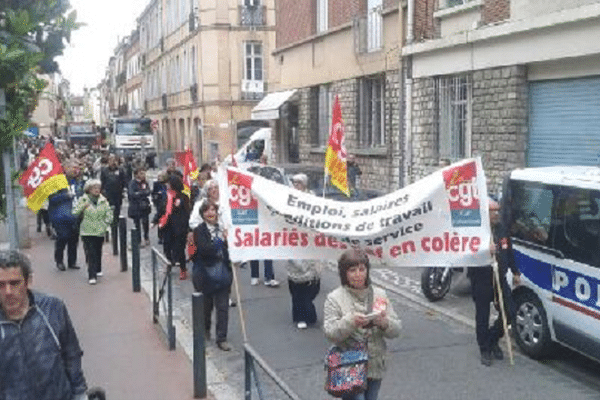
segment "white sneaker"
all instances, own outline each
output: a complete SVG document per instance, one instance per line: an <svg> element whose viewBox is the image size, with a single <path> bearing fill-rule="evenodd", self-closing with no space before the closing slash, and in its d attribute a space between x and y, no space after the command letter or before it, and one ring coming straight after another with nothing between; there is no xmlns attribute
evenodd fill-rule
<svg viewBox="0 0 600 400"><path fill-rule="evenodd" d="M95 285L97 282L97 280L95 279L90 279L89 282L90 285Z"/></svg>
<svg viewBox="0 0 600 400"><path fill-rule="evenodd" d="M251 280L250 284L253 286L255 286L259 284L260 280L257 278L251 278Z"/></svg>
<svg viewBox="0 0 600 400"><path fill-rule="evenodd" d="M276 287L278 287L280 284L280 282L274 279L272 279L268 281L265 281L265 286Z"/></svg>
<svg viewBox="0 0 600 400"><path fill-rule="evenodd" d="M307 323L302 321L303 322L298 322L297 326L298 328L299 329L306 329L307 327Z"/></svg>
<svg viewBox="0 0 600 400"><path fill-rule="evenodd" d="M103 276L103 272L98 272L97 275L97 277L102 277Z"/></svg>

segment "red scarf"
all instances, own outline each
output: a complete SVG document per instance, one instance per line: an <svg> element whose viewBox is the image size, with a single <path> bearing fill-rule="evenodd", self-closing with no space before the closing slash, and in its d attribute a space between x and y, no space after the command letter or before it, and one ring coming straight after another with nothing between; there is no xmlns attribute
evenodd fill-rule
<svg viewBox="0 0 600 400"><path fill-rule="evenodd" d="M160 218L159 223L159 228L163 228L167 224L169 216L172 214L173 208L173 203L174 199L176 196L176 192L170 189L168 190L167 191L167 200L166 209L164 215Z"/></svg>

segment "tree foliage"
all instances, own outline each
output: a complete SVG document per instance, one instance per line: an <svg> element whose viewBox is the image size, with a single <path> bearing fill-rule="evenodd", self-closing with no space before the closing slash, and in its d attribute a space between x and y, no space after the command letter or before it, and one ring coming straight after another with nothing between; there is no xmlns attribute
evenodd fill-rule
<svg viewBox="0 0 600 400"><path fill-rule="evenodd" d="M38 77L41 74L51 73L60 71L58 65L54 59L63 53L66 43L70 42L71 32L83 25L76 21L77 17L76 10L72 11L68 0L0 0L0 88L6 92L6 116L0 120L0 152L11 147L14 138L19 138L29 126L30 118L36 107L38 98L47 83ZM4 191L4 185L0 185L0 192Z"/></svg>

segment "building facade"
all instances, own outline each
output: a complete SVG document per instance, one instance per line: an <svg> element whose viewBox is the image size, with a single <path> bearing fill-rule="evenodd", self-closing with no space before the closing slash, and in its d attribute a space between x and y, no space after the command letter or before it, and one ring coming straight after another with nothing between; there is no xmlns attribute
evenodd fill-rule
<svg viewBox="0 0 600 400"><path fill-rule="evenodd" d="M150 2L138 19L140 38L140 54L143 73L142 87L145 115L159 121L158 136L159 148L164 151L180 151L189 146L203 163L226 157L237 146L236 133L238 124L250 120L251 110L264 95L273 81L273 67L270 55L275 46L275 0L155 0Z"/></svg>
<svg viewBox="0 0 600 400"><path fill-rule="evenodd" d="M409 94L406 116L406 141L407 167L404 172L408 181L414 181L437 167L445 159L452 160L481 155L491 193L498 192L504 175L513 168L577 164L598 165L600 158L600 44L594 38L600 34L600 2L596 0L407 0L407 40L402 52L405 65L410 65L406 88Z"/></svg>
<svg viewBox="0 0 600 400"><path fill-rule="evenodd" d="M354 154L363 173L358 180L359 187L388 191L398 188L400 176L401 144L401 115L402 97L400 56L403 32L403 23L399 0L325 0L307 1L279 0L277 10L277 47L274 52L275 62L279 64L278 91L292 91L293 95L281 106L282 114L274 123L278 126L276 140L277 162L291 162L296 150L301 163L322 166L331 124L332 107L336 95L340 101L345 127L345 146L348 153Z"/></svg>

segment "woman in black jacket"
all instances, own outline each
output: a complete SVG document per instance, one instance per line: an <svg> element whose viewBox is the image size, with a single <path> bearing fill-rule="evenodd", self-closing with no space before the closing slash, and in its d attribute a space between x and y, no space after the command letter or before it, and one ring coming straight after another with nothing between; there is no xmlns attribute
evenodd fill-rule
<svg viewBox="0 0 600 400"><path fill-rule="evenodd" d="M194 229L194 241L197 250L193 257L194 264L193 271L193 282L195 290L204 294L204 310L206 337L210 338L211 317L213 306L216 310L216 344L222 351L228 351L232 349L227 342L229 299L229 294L232 281L232 271L227 246L226 231L218 225L218 206L210 202L204 202L200 208L200 214L204 221ZM218 268L219 262L224 268L218 279L215 279L213 271Z"/></svg>
<svg viewBox="0 0 600 400"><path fill-rule="evenodd" d="M146 170L142 167L137 167L135 170L135 178L129 183L128 192L129 205L128 212L128 216L133 219L134 224L141 236L141 230L143 227L143 240L142 247L149 245L149 216L151 209L149 197L150 193L150 187L146 179Z"/></svg>
<svg viewBox="0 0 600 400"><path fill-rule="evenodd" d="M180 280L187 280L186 255L185 251L188 229L188 224L190 213L190 202L188 196L183 193L184 186L181 178L177 174L172 174L168 177L167 186L167 199L164 212L160 212L159 228L163 230L163 236L165 255L170 262L175 265L180 267Z"/></svg>

